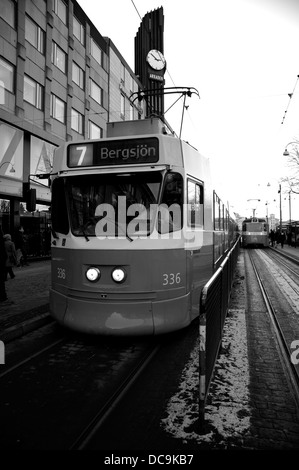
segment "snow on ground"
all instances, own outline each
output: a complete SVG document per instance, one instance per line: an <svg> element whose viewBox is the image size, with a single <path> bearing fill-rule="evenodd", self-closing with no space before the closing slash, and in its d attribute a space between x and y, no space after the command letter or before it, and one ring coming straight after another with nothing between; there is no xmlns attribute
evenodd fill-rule
<svg viewBox="0 0 299 470"><path fill-rule="evenodd" d="M174 437L182 439L187 445L190 440L216 448L241 447L244 439L249 433L250 423L249 390L249 369L247 355L246 327L245 310L229 310L224 326L222 347L215 366L214 375L210 387L205 410L205 428L199 435L198 422L199 374L198 366L199 362L199 343L197 342L183 371L178 391L169 401L166 410L166 417L161 422L161 427Z"/></svg>

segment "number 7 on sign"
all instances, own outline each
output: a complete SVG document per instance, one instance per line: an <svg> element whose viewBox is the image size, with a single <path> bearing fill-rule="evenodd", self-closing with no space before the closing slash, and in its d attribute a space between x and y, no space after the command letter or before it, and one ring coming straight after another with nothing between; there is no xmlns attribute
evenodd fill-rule
<svg viewBox="0 0 299 470"><path fill-rule="evenodd" d="M79 158L78 165L79 166L83 164L84 158L86 153L87 147L85 146L81 146L83 147L76 147L76 150L81 151L81 154Z"/></svg>

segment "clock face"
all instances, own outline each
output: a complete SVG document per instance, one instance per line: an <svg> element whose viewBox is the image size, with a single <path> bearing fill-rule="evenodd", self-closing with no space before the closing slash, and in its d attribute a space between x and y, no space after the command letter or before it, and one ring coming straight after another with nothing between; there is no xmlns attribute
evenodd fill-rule
<svg viewBox="0 0 299 470"><path fill-rule="evenodd" d="M153 49L152 51L151 49L147 55L146 59L151 68L152 68L155 70L160 70L164 69L166 65L166 61L163 55L160 51Z"/></svg>

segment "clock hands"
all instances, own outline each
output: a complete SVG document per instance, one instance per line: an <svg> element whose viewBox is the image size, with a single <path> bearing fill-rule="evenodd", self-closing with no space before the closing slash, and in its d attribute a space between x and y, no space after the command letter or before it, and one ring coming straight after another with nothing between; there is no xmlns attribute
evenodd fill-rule
<svg viewBox="0 0 299 470"><path fill-rule="evenodd" d="M154 49L149 51L147 55L146 60L151 68L155 70L162 71L165 67L166 69L166 61L163 55L164 54L159 51Z"/></svg>
<svg viewBox="0 0 299 470"><path fill-rule="evenodd" d="M153 53L149 54L157 61L159 62L163 60L160 58L156 58L156 57Z"/></svg>

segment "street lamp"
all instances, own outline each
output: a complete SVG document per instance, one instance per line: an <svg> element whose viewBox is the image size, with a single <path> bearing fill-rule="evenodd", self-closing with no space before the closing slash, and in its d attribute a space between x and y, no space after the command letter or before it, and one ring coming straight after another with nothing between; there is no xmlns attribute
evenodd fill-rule
<svg viewBox="0 0 299 470"><path fill-rule="evenodd" d="M280 195L279 204L280 220L280 232L282 229L282 210L281 193L281 185L279 182L279 186L278 193ZM271 186L269 182L267 185L267 186Z"/></svg>
<svg viewBox="0 0 299 470"><path fill-rule="evenodd" d="M294 142L290 142L286 145L285 150L283 153L283 156L288 156L290 155L287 149L288 146L292 144L297 144L298 146L299 142L292 141Z"/></svg>
<svg viewBox="0 0 299 470"><path fill-rule="evenodd" d="M282 229L282 212L281 197L281 184L279 184L279 188L278 192L280 196L280 233Z"/></svg>

